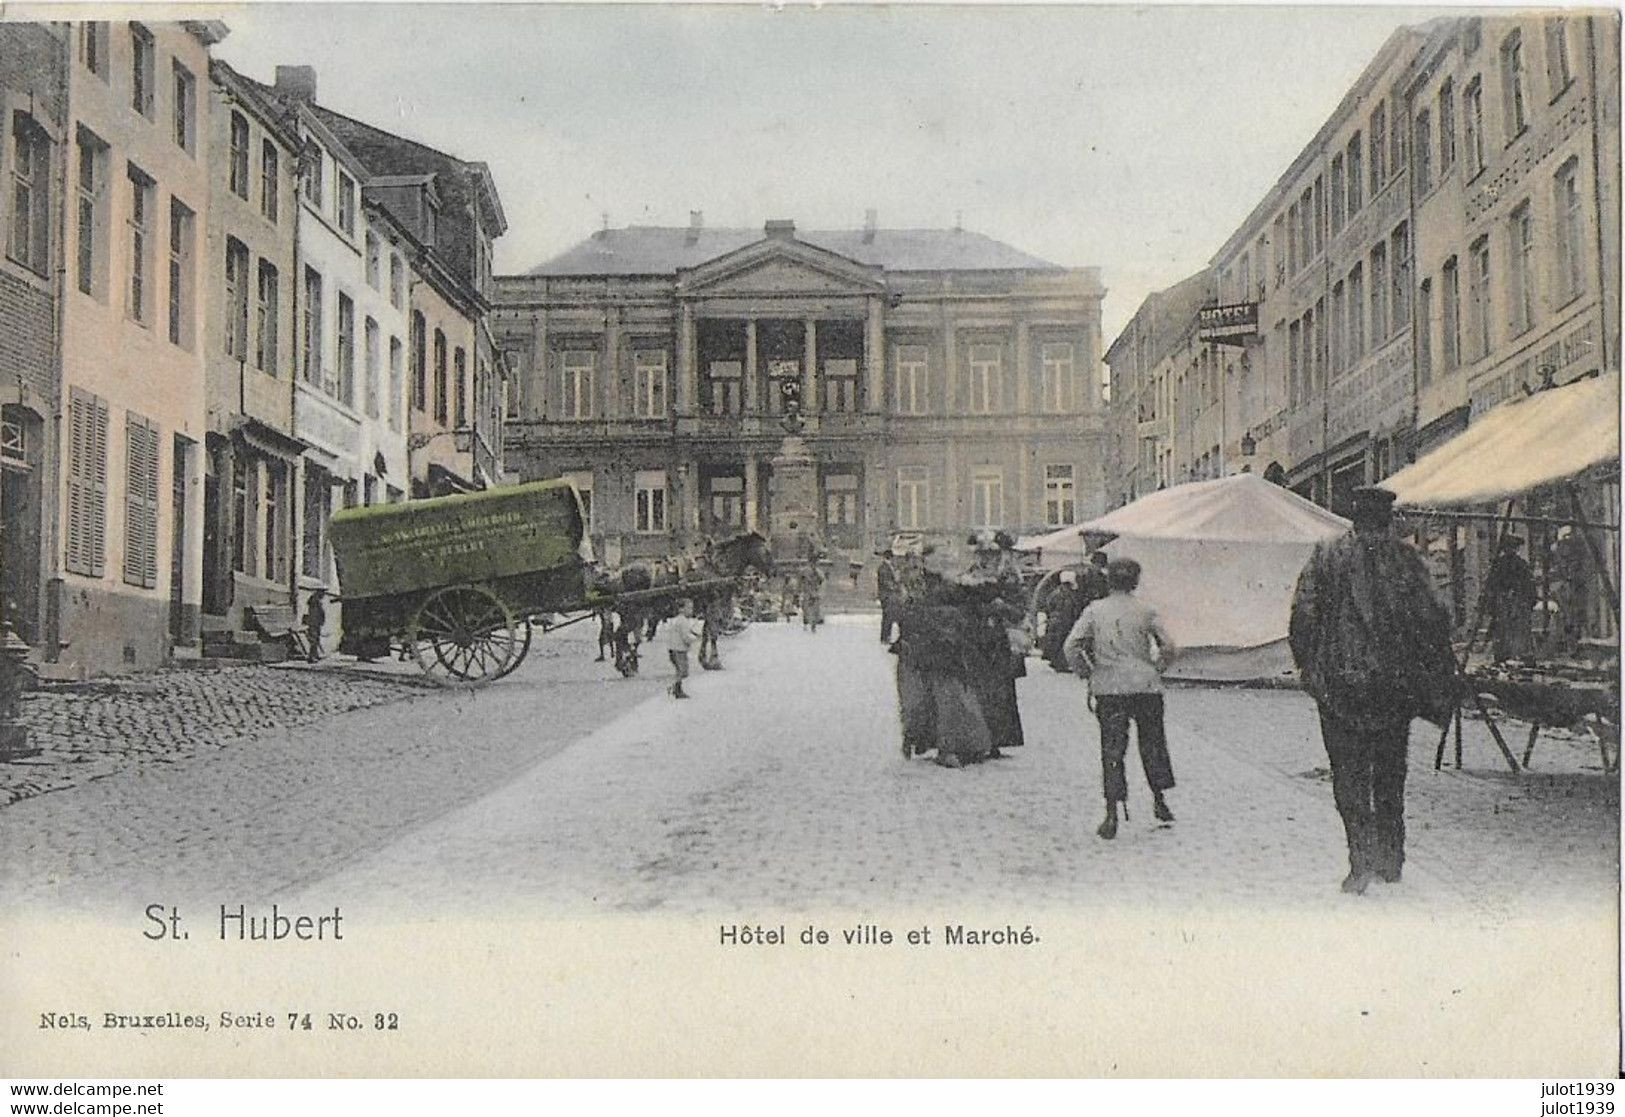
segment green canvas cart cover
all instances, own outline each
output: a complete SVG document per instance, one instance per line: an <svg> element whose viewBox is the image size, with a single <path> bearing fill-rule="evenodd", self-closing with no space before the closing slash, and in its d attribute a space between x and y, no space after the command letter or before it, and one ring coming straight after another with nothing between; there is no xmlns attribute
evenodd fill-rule
<svg viewBox="0 0 1625 1117"><path fill-rule="evenodd" d="M583 524L578 496L568 481L552 480L403 503L344 509L332 514L331 533L342 598L362 598L421 591L452 584L487 581L575 565L582 561Z"/></svg>

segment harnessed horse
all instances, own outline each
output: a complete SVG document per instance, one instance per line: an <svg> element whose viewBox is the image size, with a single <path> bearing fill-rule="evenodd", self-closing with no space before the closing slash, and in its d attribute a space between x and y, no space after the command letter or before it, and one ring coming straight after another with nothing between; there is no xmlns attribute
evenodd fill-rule
<svg viewBox="0 0 1625 1117"><path fill-rule="evenodd" d="M705 553L687 564L686 570L668 560L656 568L637 563L612 572L600 582L600 588L612 594L669 588L672 592L649 599L618 602L600 612L601 642L607 636L617 670L627 678L638 672L640 642L652 638L659 623L675 616L683 598L692 598L704 623L698 661L707 669L721 668L716 639L732 610L735 580L750 568L769 574L774 566L766 538L752 531L717 544L708 543ZM689 582L728 579L727 585L684 590Z"/></svg>

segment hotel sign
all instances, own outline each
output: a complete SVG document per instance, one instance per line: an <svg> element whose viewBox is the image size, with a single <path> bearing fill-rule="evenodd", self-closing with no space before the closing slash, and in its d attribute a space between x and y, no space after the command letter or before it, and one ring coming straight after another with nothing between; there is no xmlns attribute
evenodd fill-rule
<svg viewBox="0 0 1625 1117"><path fill-rule="evenodd" d="M1258 333L1258 305L1255 301L1202 308L1198 313L1198 337L1205 342L1242 346L1246 345L1246 339Z"/></svg>

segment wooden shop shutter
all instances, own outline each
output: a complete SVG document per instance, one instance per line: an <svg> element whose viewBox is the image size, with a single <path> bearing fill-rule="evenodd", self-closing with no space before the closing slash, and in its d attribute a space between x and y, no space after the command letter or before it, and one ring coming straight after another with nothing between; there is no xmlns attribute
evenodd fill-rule
<svg viewBox="0 0 1625 1117"><path fill-rule="evenodd" d="M96 577L103 575L105 551L106 445L108 412L105 402L93 395L74 388L70 406L68 502L66 553L66 565L70 572Z"/></svg>
<svg viewBox="0 0 1625 1117"><path fill-rule="evenodd" d="M107 501L108 446L109 411L106 402L96 397L90 434L89 455L93 470L90 480L89 523L89 542L91 573L100 578L105 572Z"/></svg>
<svg viewBox="0 0 1625 1117"><path fill-rule="evenodd" d="M157 586L157 535L159 468L159 441L157 428L147 420L133 413L127 413L127 478L126 497L124 579L129 584L150 588Z"/></svg>

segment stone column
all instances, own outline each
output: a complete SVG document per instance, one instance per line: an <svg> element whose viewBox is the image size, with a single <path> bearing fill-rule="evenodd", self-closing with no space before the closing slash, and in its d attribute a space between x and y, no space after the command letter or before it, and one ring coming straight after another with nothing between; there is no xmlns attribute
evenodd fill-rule
<svg viewBox="0 0 1625 1117"><path fill-rule="evenodd" d="M1103 406L1100 371L1099 328L1097 321L1091 321L1085 328L1083 350L1074 375L1082 380L1083 402L1082 409L1091 412L1099 412Z"/></svg>
<svg viewBox="0 0 1625 1117"><path fill-rule="evenodd" d="M865 389L866 397L864 411L878 413L886 411L884 320L882 299L878 296L872 296L868 299L864 349Z"/></svg>
<svg viewBox="0 0 1625 1117"><path fill-rule="evenodd" d="M1016 323L1015 339L1016 388L1015 411L1019 414L1027 414L1031 410L1042 410L1046 403L1041 399L1037 408L1031 407L1032 379L1031 345L1028 322L1021 320Z"/></svg>
<svg viewBox="0 0 1625 1117"><path fill-rule="evenodd" d="M747 532L758 530L759 472L759 459L755 453L746 456L744 467L743 497L744 505L744 527Z"/></svg>
<svg viewBox="0 0 1625 1117"><path fill-rule="evenodd" d="M532 420L545 419L548 413L547 403L548 393L549 359L548 312L544 309L538 312L535 337L532 347L532 365L528 379L524 384L521 403L523 416ZM409 403L411 396L409 386L406 414L410 420L412 409ZM429 359L426 341L425 360Z"/></svg>
<svg viewBox="0 0 1625 1117"><path fill-rule="evenodd" d="M687 458L684 462L687 480L685 488L687 506L684 527L686 533L691 537L699 533L701 518L701 490L700 467L698 460Z"/></svg>
<svg viewBox="0 0 1625 1117"><path fill-rule="evenodd" d="M805 349L802 383L802 411L807 414L819 414L823 409L819 404L818 393L819 387L817 373L817 321L808 317L804 323Z"/></svg>
<svg viewBox="0 0 1625 1117"><path fill-rule="evenodd" d="M944 353L943 364L944 390L944 413L951 416L957 414L957 367L956 334L953 322L945 306L944 313L943 331Z"/></svg>
<svg viewBox="0 0 1625 1117"><path fill-rule="evenodd" d="M670 476L675 483L675 491L668 528L677 546L682 546L699 530L699 502L698 498L699 478L698 464L691 459L679 457Z"/></svg>
<svg viewBox="0 0 1625 1117"><path fill-rule="evenodd" d="M680 416L692 415L697 401L697 363L695 317L692 305L686 302L681 305L677 349L677 386L676 413Z"/></svg>
<svg viewBox="0 0 1625 1117"><path fill-rule="evenodd" d="M888 531L894 520L889 493L895 480L887 451L884 447L876 447L867 454L864 461L865 523L866 538L877 545L873 549L882 549L889 544Z"/></svg>
<svg viewBox="0 0 1625 1117"><path fill-rule="evenodd" d="M745 325L744 396L744 409L746 414L757 414L760 408L758 372L757 323L755 318L748 318Z"/></svg>
<svg viewBox="0 0 1625 1117"><path fill-rule="evenodd" d="M621 363L622 339L621 312L617 307L606 310L605 337L605 361L606 371L601 398L604 408L598 413L609 419L618 419L621 414Z"/></svg>
<svg viewBox="0 0 1625 1117"><path fill-rule="evenodd" d="M1029 471L1029 460L1035 456L1032 444L1023 442L1019 450L1018 477L1017 524L1024 531L1033 524L1029 517L1029 502L1031 481Z"/></svg>

